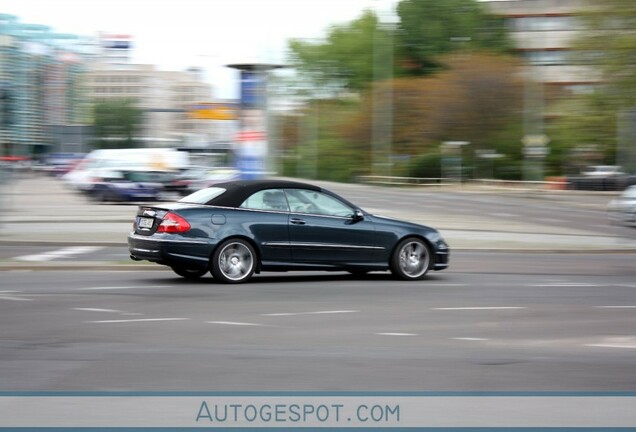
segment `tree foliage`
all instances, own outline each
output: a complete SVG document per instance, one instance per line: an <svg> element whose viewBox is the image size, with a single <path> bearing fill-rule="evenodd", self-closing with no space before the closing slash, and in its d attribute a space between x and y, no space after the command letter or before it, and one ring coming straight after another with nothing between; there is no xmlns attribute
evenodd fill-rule
<svg viewBox="0 0 636 432"><path fill-rule="evenodd" d="M313 41L294 39L289 42L290 56L290 64L298 70L309 84L327 94L336 94L340 91L359 91L366 88L373 79L374 49L374 40L384 36L378 36L378 32L386 32L378 27L378 19L374 13L368 10L363 13L361 17L349 23L331 26L325 41ZM384 37L388 38L390 34L386 33Z"/></svg>
<svg viewBox="0 0 636 432"><path fill-rule="evenodd" d="M508 122L519 122L522 91L515 57L502 55L510 46L502 21L487 14L478 0L402 0L398 5L399 24L389 24L367 9L356 21L331 27L325 38L319 41L291 40L289 61L298 73L290 87L305 104L306 111L298 110L281 121L281 147L285 149L286 173L338 180L351 178L353 174L370 173L372 164L380 163L383 158L396 163L395 172L429 172L438 177L439 145L444 140L471 141L471 154L477 149L494 147L493 140L501 139L500 129L505 128ZM311 130L311 140L303 136L303 130ZM515 146L520 147L519 137L515 137Z"/></svg>
<svg viewBox="0 0 636 432"><path fill-rule="evenodd" d="M474 0L402 0L396 8L400 19L397 35L397 48L400 58L400 65L411 75L425 75L437 70L442 66L438 57L459 49L486 49L499 52L508 52L511 47L504 25L503 19L491 15L486 12L483 5Z"/></svg>
<svg viewBox="0 0 636 432"><path fill-rule="evenodd" d="M136 146L135 137L142 121L142 112L134 105L134 101L126 99L116 99L116 100L100 102L94 106L94 130L95 138L99 146L103 148L125 148Z"/></svg>
<svg viewBox="0 0 636 432"><path fill-rule="evenodd" d="M374 104L392 104L393 118L393 153L411 155L436 152L440 142L447 140L471 142L472 149L490 148L493 136L507 123L520 118L522 84L516 74L518 64L516 58L484 53L448 55L439 61L445 65L445 71L430 77L412 78L402 78L389 82L376 83L377 86L392 86L392 100L374 100L372 91L364 95L362 104L366 109L350 122L346 135L350 141L371 142L371 126Z"/></svg>
<svg viewBox="0 0 636 432"><path fill-rule="evenodd" d="M636 25L636 3L632 0L607 0L596 3L581 15L585 28L574 43L574 47L584 67L590 72L594 71L599 74L595 90L560 103L557 110L563 114L551 127L550 135L554 138L552 144L562 155L562 167L566 172L575 173L584 165L601 163L614 164L617 159L618 135L621 133L617 126L621 112L636 108L636 69L633 64L636 57L636 35L633 31ZM619 162L625 166L636 163L636 151L624 151L626 159Z"/></svg>
<svg viewBox="0 0 636 432"><path fill-rule="evenodd" d="M636 3L632 0L604 0L585 12L583 16L587 31L583 32L575 46L586 54L586 62L592 62L600 66L606 96L612 98L614 104L618 107L632 107L636 105L636 68L634 68L634 60L636 56L636 34L634 30L636 26Z"/></svg>

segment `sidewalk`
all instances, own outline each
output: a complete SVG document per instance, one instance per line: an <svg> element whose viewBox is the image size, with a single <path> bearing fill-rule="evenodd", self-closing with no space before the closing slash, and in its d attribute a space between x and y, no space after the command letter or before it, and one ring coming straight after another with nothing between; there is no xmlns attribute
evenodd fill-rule
<svg viewBox="0 0 636 432"><path fill-rule="evenodd" d="M96 204L77 192L70 190L58 179L37 175L30 175L14 180L0 189L0 244L28 244L61 245L81 244L123 246L136 213L137 205L125 204ZM469 221L464 215L440 211L424 215L411 213L407 210L391 209L366 209L374 213L430 225L440 230L453 250L472 250L561 251L588 251L636 251L636 237L626 238L597 234L579 230L574 227L568 229L526 223L522 220L507 220L484 216L471 216ZM607 198L591 200L580 194L570 194L566 191L533 191L531 197L538 200L571 200L571 205L588 207L605 202ZM472 193L526 193L511 190L497 191L462 186L461 192ZM337 189L346 190L348 195L354 197L356 191L371 186L337 184ZM336 190L326 182L314 182Z"/></svg>

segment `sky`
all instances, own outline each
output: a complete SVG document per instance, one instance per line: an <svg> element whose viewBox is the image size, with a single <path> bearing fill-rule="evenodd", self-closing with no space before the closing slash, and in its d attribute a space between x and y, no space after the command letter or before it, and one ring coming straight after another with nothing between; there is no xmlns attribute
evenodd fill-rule
<svg viewBox="0 0 636 432"><path fill-rule="evenodd" d="M330 25L345 23L359 17L364 9L372 9L386 14L398 2L394 0L0 0L0 12L17 16L22 23L45 24L57 32L91 36L101 32L131 35L134 43L133 60L139 63L156 65L160 70L183 70L192 66L203 67L208 81L214 85L214 98L235 98L238 92L237 73L224 65L234 63L257 62L284 64L286 41L292 38L310 39L324 37Z"/></svg>

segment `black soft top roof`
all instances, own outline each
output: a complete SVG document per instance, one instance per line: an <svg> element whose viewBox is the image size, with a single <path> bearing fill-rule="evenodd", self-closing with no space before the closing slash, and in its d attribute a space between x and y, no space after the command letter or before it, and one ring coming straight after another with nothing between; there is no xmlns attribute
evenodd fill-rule
<svg viewBox="0 0 636 432"><path fill-rule="evenodd" d="M241 180L215 184L213 187L226 189L226 192L206 203L210 205L235 208L240 206L247 198L256 192L266 189L307 189L317 191L324 191L321 187L305 183L292 181L278 180Z"/></svg>

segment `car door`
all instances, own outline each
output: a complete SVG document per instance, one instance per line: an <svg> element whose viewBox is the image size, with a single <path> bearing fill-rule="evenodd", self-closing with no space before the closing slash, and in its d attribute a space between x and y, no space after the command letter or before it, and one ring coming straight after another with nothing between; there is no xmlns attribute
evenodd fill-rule
<svg viewBox="0 0 636 432"><path fill-rule="evenodd" d="M334 265L340 265L348 263L363 263L372 261L376 250L374 225L371 221L360 218L354 217L356 209L348 204L329 194L317 191L302 189L284 189L290 208L289 232L293 261L298 263Z"/></svg>
<svg viewBox="0 0 636 432"><path fill-rule="evenodd" d="M260 246L263 264L268 265L275 262L290 262L291 254L289 234L289 208L284 193L281 189L266 189L254 193L238 207L251 213L245 217L242 225L248 227L254 239Z"/></svg>

